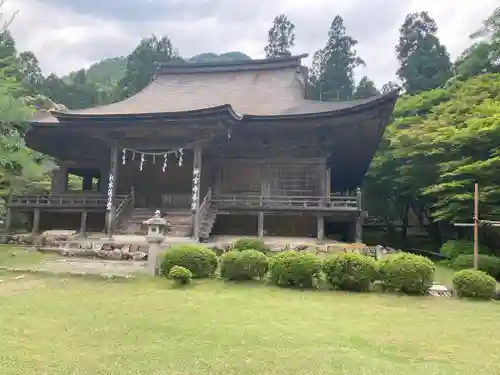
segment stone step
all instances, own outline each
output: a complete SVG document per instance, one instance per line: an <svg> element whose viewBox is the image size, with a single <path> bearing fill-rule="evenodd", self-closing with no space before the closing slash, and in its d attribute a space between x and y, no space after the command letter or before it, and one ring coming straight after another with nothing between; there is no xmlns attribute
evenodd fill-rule
<svg viewBox="0 0 500 375"><path fill-rule="evenodd" d="M172 222L173 221L183 221L187 222L190 220L192 220L192 216L191 215L187 216L181 215L183 216L173 215L171 216L165 216L164 219ZM129 218L136 221L138 220L145 221L149 219L150 218L142 217L143 216L130 215Z"/></svg>
<svg viewBox="0 0 500 375"><path fill-rule="evenodd" d="M174 214L185 215L189 215L193 212L192 211L188 209L174 209L170 210L166 209L166 210L161 211L161 214ZM132 212L134 213L138 213L142 214L147 215L150 217L154 216L156 210L139 208L134 208Z"/></svg>
<svg viewBox="0 0 500 375"><path fill-rule="evenodd" d="M166 212L167 213L164 217L170 224L169 236L181 237L190 236L192 233L192 212L189 210L174 210ZM152 217L154 213L154 210L149 208L135 208L130 215L122 220L119 228L120 232L128 234L139 234L143 235L147 234L147 227L142 223Z"/></svg>
<svg viewBox="0 0 500 375"><path fill-rule="evenodd" d="M169 219L181 218L184 219L189 219L193 216L191 214L189 215L182 215L176 214L173 214L169 215L165 215L164 218ZM147 215L137 214L132 214L128 217L138 218L142 219L147 220L151 217Z"/></svg>
<svg viewBox="0 0 500 375"><path fill-rule="evenodd" d="M183 219L185 220L190 219L194 216L190 215L165 215L167 216L163 216L163 218L168 219L174 220L177 219ZM129 217L130 217L147 220L149 219L149 217L142 215L129 215Z"/></svg>

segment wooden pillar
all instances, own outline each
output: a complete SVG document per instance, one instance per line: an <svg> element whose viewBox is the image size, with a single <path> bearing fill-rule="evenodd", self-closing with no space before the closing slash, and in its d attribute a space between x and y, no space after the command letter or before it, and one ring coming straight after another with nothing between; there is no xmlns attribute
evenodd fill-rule
<svg viewBox="0 0 500 375"><path fill-rule="evenodd" d="M356 190L356 196L357 210L356 219L355 238L355 242L360 243L362 242L362 233L363 227L362 229L364 215L363 211L362 202L362 193L360 188L358 187Z"/></svg>
<svg viewBox="0 0 500 375"><path fill-rule="evenodd" d="M321 162L318 167L318 190L319 196L324 197L326 197L326 159L325 161Z"/></svg>
<svg viewBox="0 0 500 375"><path fill-rule="evenodd" d="M92 184L93 180L93 176L90 174L86 174L83 176L82 185L82 190L85 191L91 191L93 187Z"/></svg>
<svg viewBox="0 0 500 375"><path fill-rule="evenodd" d="M118 149L116 146L112 146L110 150L110 163L107 194L109 196L107 197L106 228L107 233L110 239L112 237L114 230L114 223L116 212L116 186L117 180L118 158Z"/></svg>
<svg viewBox="0 0 500 375"><path fill-rule="evenodd" d="M262 239L264 236L264 212L259 212L258 215L258 235L259 239Z"/></svg>
<svg viewBox="0 0 500 375"><path fill-rule="evenodd" d="M327 197L330 197L331 195L331 168L327 168L326 170L326 174L325 183L326 184L325 189L325 193Z"/></svg>
<svg viewBox="0 0 500 375"><path fill-rule="evenodd" d="M86 236L87 228L87 211L85 210L84 209L81 213L81 218L80 233L82 236Z"/></svg>
<svg viewBox="0 0 500 375"><path fill-rule="evenodd" d="M12 202L12 196L13 195L9 194L7 200L6 208L5 227L5 231L8 233L10 231L12 224L12 213L13 215L12 209L10 206Z"/></svg>
<svg viewBox="0 0 500 375"><path fill-rule="evenodd" d="M474 224L473 230L474 236L473 259L473 265L474 269L478 269L479 257L478 259L479 231L479 190L478 183L475 183L474 188L474 218L473 216Z"/></svg>
<svg viewBox="0 0 500 375"><path fill-rule="evenodd" d="M41 213L39 208L38 208L34 210L33 222L32 229L32 235L36 235L39 231L40 223L40 217Z"/></svg>
<svg viewBox="0 0 500 375"><path fill-rule="evenodd" d="M318 215L317 218L317 238L319 241L323 241L324 239L324 233L325 227L324 216L320 215Z"/></svg>
<svg viewBox="0 0 500 375"><path fill-rule="evenodd" d="M68 188L68 170L65 165L61 165L52 171L51 189L51 193L58 194L67 192Z"/></svg>
<svg viewBox="0 0 500 375"><path fill-rule="evenodd" d="M132 186L130 192L132 206L134 209L135 205L135 188L136 187Z"/></svg>
<svg viewBox="0 0 500 375"><path fill-rule="evenodd" d="M269 182L268 184L269 176L269 170L268 165L265 164L261 166L261 181L260 198L260 202L261 208L265 203L265 198L269 196ZM263 239L264 235L264 212L262 211L258 213L258 237Z"/></svg>
<svg viewBox="0 0 500 375"><path fill-rule="evenodd" d="M222 170L223 161L219 158L215 160L214 168L214 172L213 177L214 175L213 188L213 194L216 195L220 194L221 192L223 175Z"/></svg>
<svg viewBox="0 0 500 375"><path fill-rule="evenodd" d="M11 228L12 224L12 209L9 207L7 207L6 213L5 224L5 228L6 232L9 232Z"/></svg>
<svg viewBox="0 0 500 375"><path fill-rule="evenodd" d="M271 194L271 172L269 167L270 166L266 164L262 166L261 179L261 194L265 199L265 197L269 197Z"/></svg>
<svg viewBox="0 0 500 375"><path fill-rule="evenodd" d="M200 183L202 167L202 154L201 149L199 146L194 149L192 187L192 196L191 209L193 213L193 237L195 240L199 240L201 219L200 214Z"/></svg>
<svg viewBox="0 0 500 375"><path fill-rule="evenodd" d="M106 166L100 170L100 175L98 183L98 192L102 194L107 194L107 183L109 179L109 166Z"/></svg>

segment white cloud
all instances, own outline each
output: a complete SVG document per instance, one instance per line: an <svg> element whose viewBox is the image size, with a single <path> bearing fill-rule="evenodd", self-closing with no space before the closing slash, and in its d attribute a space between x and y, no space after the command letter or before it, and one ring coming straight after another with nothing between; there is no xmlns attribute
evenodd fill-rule
<svg viewBox="0 0 500 375"><path fill-rule="evenodd" d="M357 48L360 56L366 61L367 67L358 70L358 75L367 75L380 85L394 78L397 65L394 48L398 40L398 30L407 13L424 10L428 11L436 20L440 29L439 37L454 58L471 43L467 36L479 27L482 21L490 15L498 4L498 0L477 0L473 2L461 0L329 0L222 0L185 0L181 1L149 0L87 0L83 1L55 0L8 0L2 10L6 14L20 10L11 28L20 50L32 50L37 55L44 71L62 74L88 65L103 58L127 54L136 46L140 39L153 33L170 36L183 57L205 52L225 52L237 49L254 57L262 57L268 29L273 17L280 13L286 13L296 25L297 41L295 52L312 54L325 43L329 24L336 14L343 16L349 33L359 41ZM244 6L245 1L252 5Z"/></svg>

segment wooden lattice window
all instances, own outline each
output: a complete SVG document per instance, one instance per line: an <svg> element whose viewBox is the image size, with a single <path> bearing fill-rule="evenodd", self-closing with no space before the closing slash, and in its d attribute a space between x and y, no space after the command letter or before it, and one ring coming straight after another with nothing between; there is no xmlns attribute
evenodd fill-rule
<svg viewBox="0 0 500 375"><path fill-rule="evenodd" d="M289 165L287 166L272 166L269 168L270 188L270 194L274 196L317 196L320 192L320 188L321 182L319 178L318 168L314 165Z"/></svg>

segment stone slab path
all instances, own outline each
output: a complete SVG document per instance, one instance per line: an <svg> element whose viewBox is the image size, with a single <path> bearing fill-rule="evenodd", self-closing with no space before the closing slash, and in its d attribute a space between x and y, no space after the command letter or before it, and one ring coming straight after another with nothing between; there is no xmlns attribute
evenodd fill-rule
<svg viewBox="0 0 500 375"><path fill-rule="evenodd" d="M64 258L44 262L36 268L36 270L57 273L83 273L108 276L133 276L139 274L147 274L147 262L139 261L128 261L106 260L90 259L76 258L68 259Z"/></svg>

